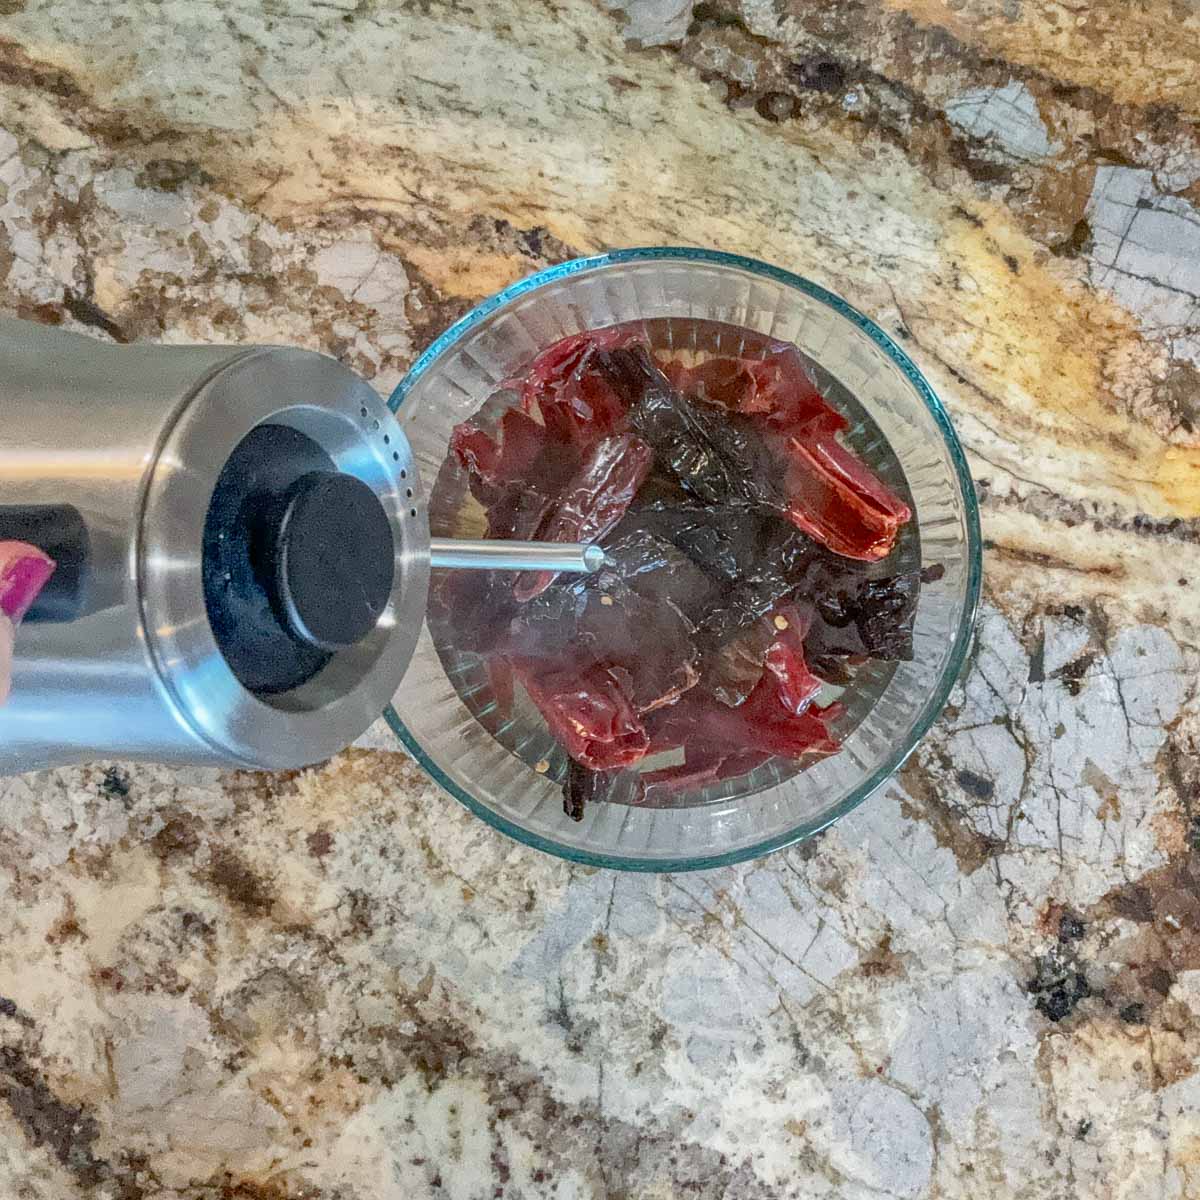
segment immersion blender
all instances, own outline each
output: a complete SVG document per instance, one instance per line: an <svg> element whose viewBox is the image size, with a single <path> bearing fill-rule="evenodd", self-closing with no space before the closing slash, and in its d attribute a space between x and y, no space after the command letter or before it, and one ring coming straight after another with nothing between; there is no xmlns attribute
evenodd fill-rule
<svg viewBox="0 0 1200 1200"><path fill-rule="evenodd" d="M395 417L366 382L330 357L291 348L103 344L82 335L0 318L0 540L28 541L53 557L59 566L19 632L11 701L0 710L0 775L109 757L268 769L297 768L324 760L359 737L391 701L413 656L426 611L431 567L582 572L598 570L605 558L599 546L433 540L411 449Z"/></svg>

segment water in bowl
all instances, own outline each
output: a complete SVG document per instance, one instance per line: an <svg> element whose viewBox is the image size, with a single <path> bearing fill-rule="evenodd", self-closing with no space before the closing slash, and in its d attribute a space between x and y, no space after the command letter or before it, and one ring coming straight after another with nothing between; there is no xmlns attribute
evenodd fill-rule
<svg viewBox="0 0 1200 1200"><path fill-rule="evenodd" d="M569 760L518 683L512 698L498 701L485 657L456 645L454 626L431 608L429 624L433 642L448 677L466 708L498 743L539 774L560 783L566 779ZM715 357L763 358L780 344L762 333L718 321L675 317L638 321L635 326L658 360L677 359L690 367ZM851 392L811 354L800 353L824 398L846 418L848 426L841 440L915 511L912 492L899 461L875 421ZM747 797L779 784L806 769L807 761L775 757L745 774L683 791L653 785L641 792L631 771L606 798L611 803L633 803L652 808L688 808ZM450 453L436 477L428 506L433 537L481 537L486 533L483 509L470 494L466 473ZM846 710L830 728L842 742L863 722L894 676L898 664L871 660L855 670L852 682L844 687L827 684L816 700L820 705L838 699ZM879 567L880 575L912 571L923 566L916 519L902 526L895 548ZM487 426L497 423L506 410L519 404L519 384L499 387L479 410L478 419ZM671 752L642 760L641 772L674 765Z"/></svg>

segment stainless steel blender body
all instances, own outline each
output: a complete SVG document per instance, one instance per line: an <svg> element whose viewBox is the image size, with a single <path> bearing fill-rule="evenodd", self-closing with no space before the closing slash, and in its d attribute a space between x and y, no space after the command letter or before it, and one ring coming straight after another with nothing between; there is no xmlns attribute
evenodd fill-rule
<svg viewBox="0 0 1200 1200"><path fill-rule="evenodd" d="M390 701L413 654L426 606L429 565L429 531L415 465L398 423L368 384L333 360L311 352L271 347L108 346L78 334L0 319L0 538L4 511L64 509L81 517L86 545L70 618L29 623L20 630L11 701L0 712L0 774L113 756L171 762L290 768L322 760L360 735ZM249 433L264 425L291 429L319 447L335 469L368 487L386 515L394 548L394 575L379 619L362 639L338 649L313 677L285 690L258 695L235 675L214 633L204 587L206 521L220 472Z"/></svg>

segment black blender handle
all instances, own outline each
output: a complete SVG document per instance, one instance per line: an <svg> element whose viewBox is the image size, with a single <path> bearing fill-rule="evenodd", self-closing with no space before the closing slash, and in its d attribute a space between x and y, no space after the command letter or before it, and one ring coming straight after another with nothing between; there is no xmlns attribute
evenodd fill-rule
<svg viewBox="0 0 1200 1200"><path fill-rule="evenodd" d="M0 506L0 541L19 541L33 546L50 556L56 562L56 569L25 617L26 622L64 623L76 620L84 614L86 599L86 586L92 547L88 528L80 511L71 505Z"/></svg>

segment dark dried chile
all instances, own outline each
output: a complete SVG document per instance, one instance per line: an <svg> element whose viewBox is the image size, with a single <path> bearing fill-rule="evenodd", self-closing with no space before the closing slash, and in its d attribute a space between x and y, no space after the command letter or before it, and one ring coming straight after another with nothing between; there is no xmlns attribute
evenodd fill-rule
<svg viewBox="0 0 1200 1200"><path fill-rule="evenodd" d="M910 661L913 656L912 629L920 587L919 574L912 572L881 580L867 581L860 590L855 604L854 619L867 656L889 661Z"/></svg>
<svg viewBox="0 0 1200 1200"><path fill-rule="evenodd" d="M486 515L489 537L604 542L609 564L593 576L556 579L552 573L445 575L431 589L431 615L459 648L482 653L498 705L508 712L515 677L570 757L563 793L565 812L577 821L597 799L638 803L646 786L677 793L743 776L776 756L791 759L834 753L839 744L830 730L843 708L815 703L824 679L847 684L862 661L912 658L912 626L921 582L938 577L939 568L880 577L872 563L890 552L910 510L837 439L847 421L824 400L797 350L771 342L760 359L716 358L695 366L655 362L631 325L566 338L538 356L521 385L522 408L508 410L491 429L470 421L456 429L450 445ZM682 763L637 773L638 762L661 752L684 756Z"/></svg>
<svg viewBox="0 0 1200 1200"><path fill-rule="evenodd" d="M610 580L619 580L653 603L670 603L695 625L717 599L721 588L691 558L670 542L657 536L649 529L623 530L627 516L604 544L609 564L594 577L594 586L603 590L611 590ZM587 586L587 581L575 581L574 587Z"/></svg>
<svg viewBox="0 0 1200 1200"><path fill-rule="evenodd" d="M775 606L805 587L810 570L822 553L815 543L784 523L775 522L768 536L759 543L758 556L753 566L741 575L719 604L713 606L700 626L699 635L704 645L720 646L755 621L773 610Z"/></svg>
<svg viewBox="0 0 1200 1200"><path fill-rule="evenodd" d="M597 354L597 364L608 374L628 405L630 425L653 447L659 466L670 472L687 492L707 504L726 504L739 499L750 504L778 506L784 502L773 483L777 473L769 449L747 419L693 403L676 391L643 346L630 346Z"/></svg>
<svg viewBox="0 0 1200 1200"><path fill-rule="evenodd" d="M594 771L572 759L568 762L568 769L563 788L565 814L573 820L582 821L586 806L592 803L610 800L623 784L628 784L628 794L625 798L627 803L639 803L644 796L644 784L641 776L628 771Z"/></svg>
<svg viewBox="0 0 1200 1200"><path fill-rule="evenodd" d="M563 786L564 812L572 821L581 822L585 813L586 805L596 799L597 782L601 777L599 772L592 771L577 762L573 759L569 759L567 776Z"/></svg>
<svg viewBox="0 0 1200 1200"><path fill-rule="evenodd" d="M884 578L861 580L851 588L829 589L816 600L813 620L806 642L806 649L815 662L823 663L830 658L872 658L883 661L910 661L913 657L913 628L922 577L921 572L908 572Z"/></svg>
<svg viewBox="0 0 1200 1200"><path fill-rule="evenodd" d="M639 527L671 542L710 577L718 590L707 593L700 626L700 641L708 647L721 647L788 596L805 587L812 566L828 557L813 541L770 512L738 506L703 506L693 503L676 508L660 501L633 508L615 534Z"/></svg>
<svg viewBox="0 0 1200 1200"><path fill-rule="evenodd" d="M769 513L742 506L726 505L708 506L690 502L682 504L659 500L643 505L640 493L637 505L627 516L626 523L635 528L646 530L671 543L708 574L719 580L730 582L743 579L760 561L772 542L779 540L781 527L786 532L789 528Z"/></svg>
<svg viewBox="0 0 1200 1200"><path fill-rule="evenodd" d="M808 661L812 671L821 679L830 684L846 687L854 681L854 667L861 665L867 660L864 656L813 655L809 647Z"/></svg>
<svg viewBox="0 0 1200 1200"><path fill-rule="evenodd" d="M841 555L873 562L891 551L899 528L912 516L907 508L872 472L836 440L846 421L822 400L794 352L780 352L765 363L722 360L714 373L709 366L674 373L682 386L694 389L691 398L676 390L642 347L630 346L597 354L599 369L610 374L629 407L630 424L654 447L661 464L674 474L683 488L706 504L742 502L777 510L799 529ZM788 393L783 382L790 378L804 383Z"/></svg>

